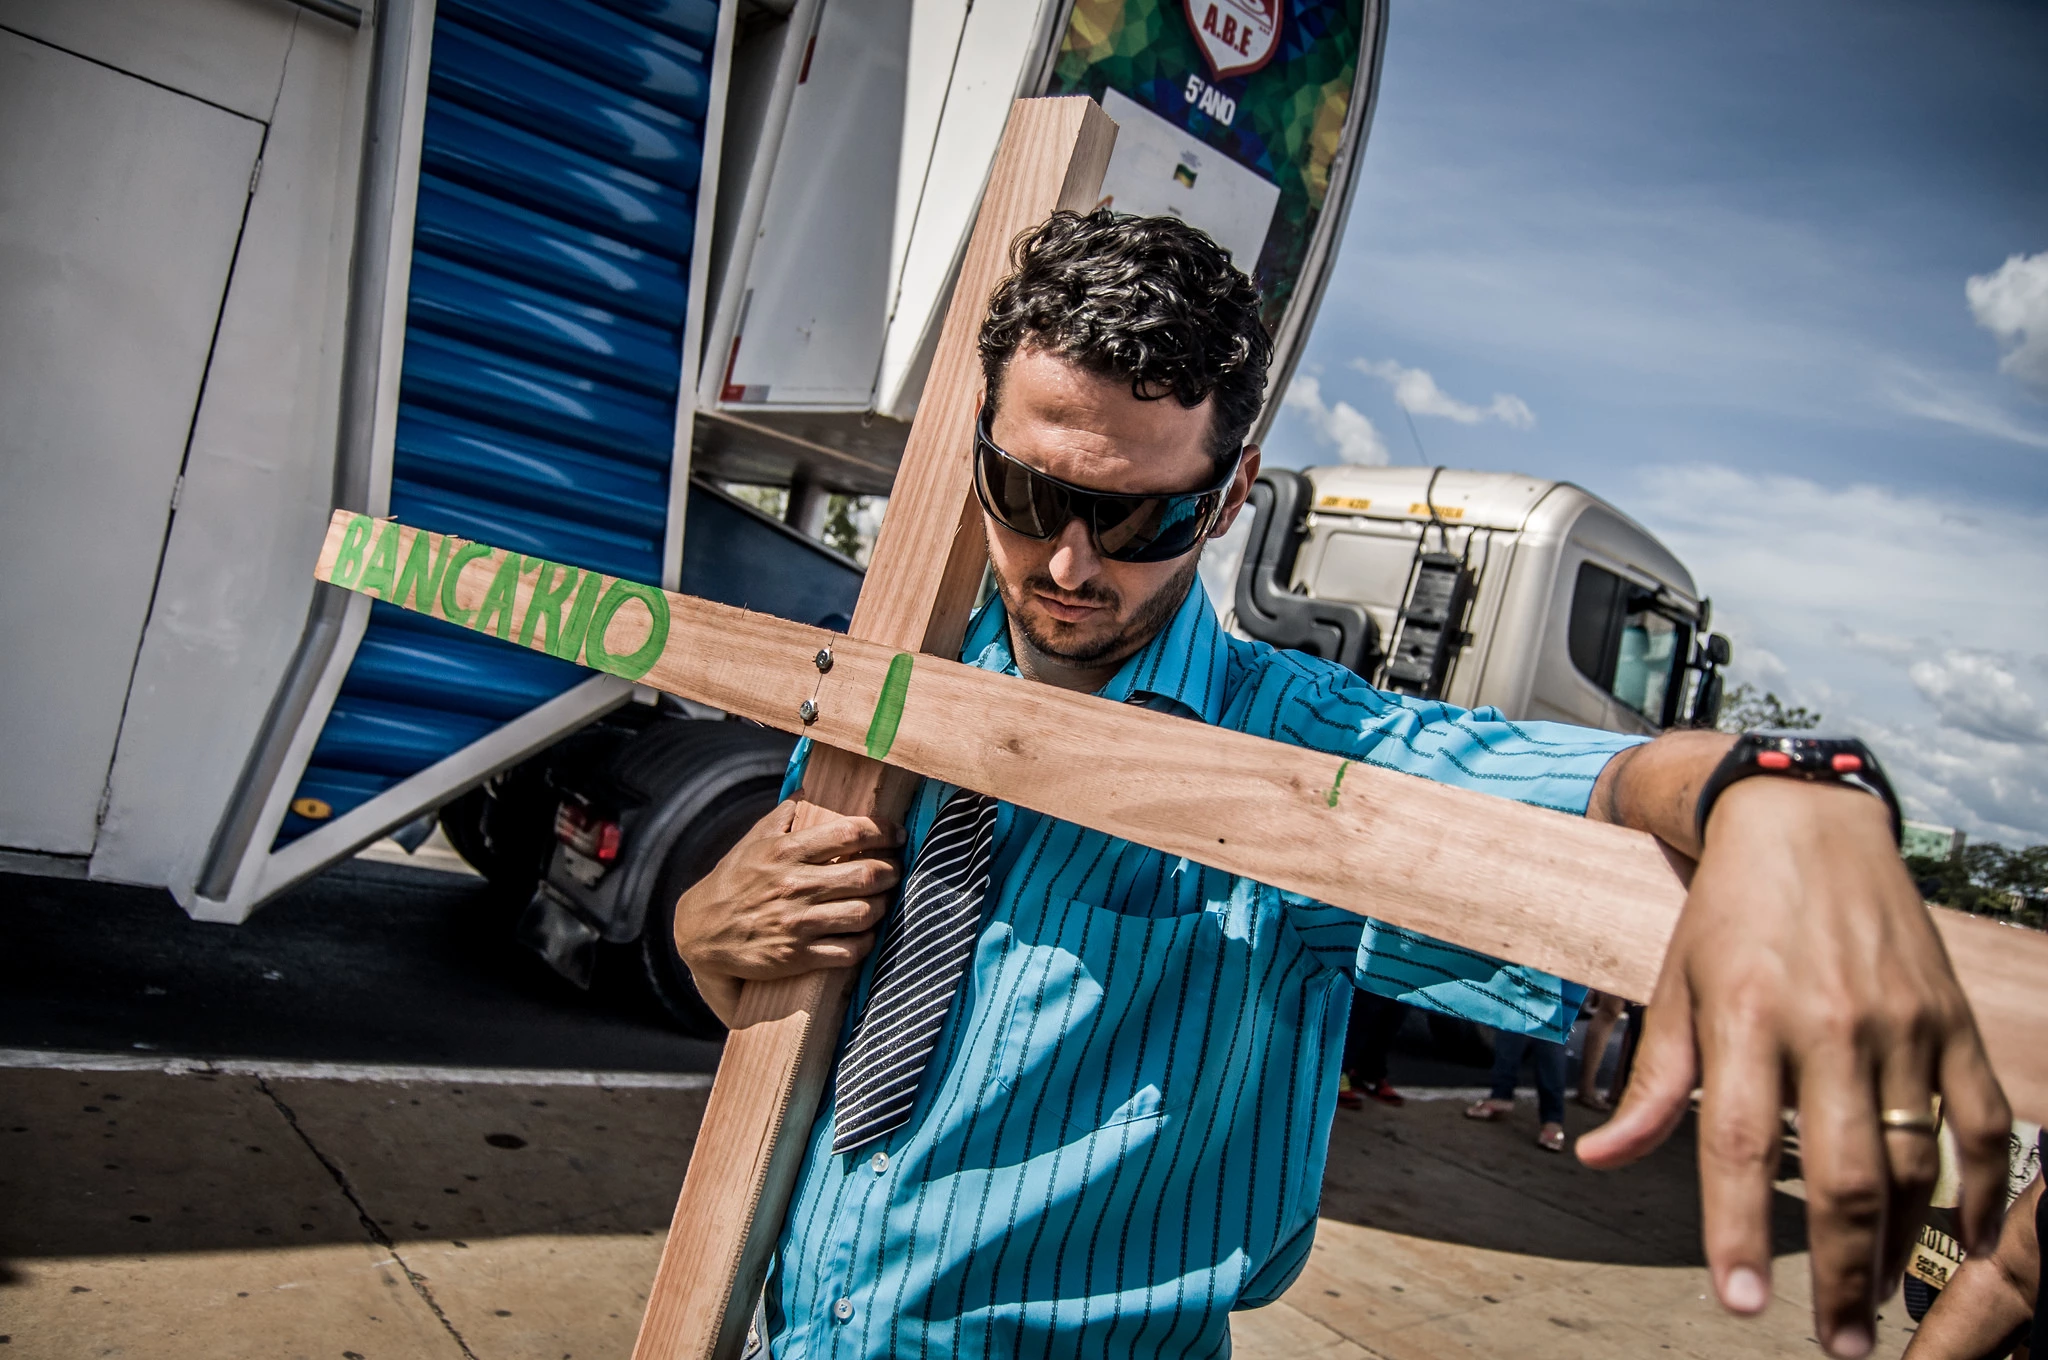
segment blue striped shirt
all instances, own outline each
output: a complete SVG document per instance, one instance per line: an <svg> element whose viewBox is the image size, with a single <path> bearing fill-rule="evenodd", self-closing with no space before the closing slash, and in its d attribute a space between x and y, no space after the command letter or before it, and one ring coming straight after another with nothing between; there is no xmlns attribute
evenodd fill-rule
<svg viewBox="0 0 2048 1360"><path fill-rule="evenodd" d="M771 1274L766 1304L775 1359L962 1355L1204 1357L1229 1353L1228 1312L1269 1302L1298 1274L1312 1242L1352 985L1497 1025L1563 1038L1576 1011L1580 989L1289 893L1004 803L997 814L993 878L976 950L906 1125L853 1154L832 1154L830 1095L813 1130ZM1380 693L1337 665L1226 635L1198 585L1168 625L1100 691L1101 695L1581 815L1601 766L1632 739ZM1016 674L999 599L973 621L962 658L985 670ZM951 788L926 781L910 811L907 864ZM864 969L849 1012L849 1030L869 986ZM788 789L800 782L807 745L793 755Z"/></svg>

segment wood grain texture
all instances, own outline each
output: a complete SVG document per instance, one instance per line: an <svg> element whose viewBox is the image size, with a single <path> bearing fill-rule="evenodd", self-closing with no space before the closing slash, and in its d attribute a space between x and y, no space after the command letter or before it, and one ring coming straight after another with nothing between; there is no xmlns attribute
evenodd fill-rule
<svg viewBox="0 0 2048 1360"><path fill-rule="evenodd" d="M1011 271L1010 252L1016 237L1059 209L1086 211L1095 205L1116 136L1116 126L1091 99L1071 97L1017 101L998 151L895 482L849 633L902 650L952 657L958 653L985 562L985 545L972 486L972 432L982 386L977 342L991 292Z"/></svg>
<svg viewBox="0 0 2048 1360"><path fill-rule="evenodd" d="M891 766L983 792L1194 861L1307 894L1336 906L1635 998L1649 996L1685 894L1676 862L1648 835L1360 764L1346 764L1328 755L987 672L932 656L917 656L888 759ZM671 593L667 645L642 682L790 731L807 731L827 748L860 753L896 649ZM2048 970L2048 936L1938 909L1934 915L2009 1098L2025 1117L2048 1123L2048 1018L2039 998ZM459 606L474 608L503 559L486 556L467 565L452 593ZM747 1033L790 1034L767 989L749 990ZM644 629L637 613L620 612L604 639L611 654L638 645ZM880 796L876 763L847 758L847 778L868 780L831 796ZM337 511L321 560L325 580L352 515ZM792 992L792 1007L830 1005L828 992ZM834 667L821 679L811 658L829 644ZM796 709L815 694L818 720L806 729ZM731 1157L762 1155L759 1142L740 1141ZM415 531L397 527L402 558Z"/></svg>
<svg viewBox="0 0 2048 1360"><path fill-rule="evenodd" d="M1952 965L1970 1003L1983 1042L2007 1096L2019 1118L2048 1125L2048 1000L2048 937L2041 932L1938 907L1932 913Z"/></svg>
<svg viewBox="0 0 2048 1360"><path fill-rule="evenodd" d="M982 571L986 553L972 494L971 436L980 385L977 342L989 295L1008 271L1010 242L1058 209L1092 208L1115 140L1116 127L1090 98L1018 100L995 159L849 634L894 651L958 653ZM839 971L745 987L652 1290L635 1353L639 1360L737 1355L773 1249L829 1073L852 974ZM821 815L810 808L901 821L916 780L866 757L855 747L817 751L806 769L804 825Z"/></svg>

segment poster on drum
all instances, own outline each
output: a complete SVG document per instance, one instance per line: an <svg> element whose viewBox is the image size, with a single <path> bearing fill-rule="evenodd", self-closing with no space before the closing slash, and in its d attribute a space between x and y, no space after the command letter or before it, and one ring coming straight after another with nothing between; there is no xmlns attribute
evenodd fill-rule
<svg viewBox="0 0 2048 1360"><path fill-rule="evenodd" d="M1324 211L1353 96L1364 21L1363 0L1076 0L1048 92L1091 94L1119 124L1120 134L1103 186L1103 203L1121 212L1176 215L1208 231L1254 274L1263 294L1267 324L1276 331L1298 284L1319 216Z"/></svg>

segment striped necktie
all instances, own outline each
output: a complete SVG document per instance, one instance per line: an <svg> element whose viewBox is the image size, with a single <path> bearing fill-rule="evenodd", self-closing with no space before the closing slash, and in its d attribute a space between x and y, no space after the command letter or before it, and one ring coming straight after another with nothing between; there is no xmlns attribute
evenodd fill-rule
<svg viewBox="0 0 2048 1360"><path fill-rule="evenodd" d="M920 1078L934 1049L949 1007L973 954L982 905L990 882L996 800L962 789L951 796L936 816L904 889L894 925L877 962L866 1009L839 1064L833 1153L847 1153L904 1124L916 1102Z"/></svg>

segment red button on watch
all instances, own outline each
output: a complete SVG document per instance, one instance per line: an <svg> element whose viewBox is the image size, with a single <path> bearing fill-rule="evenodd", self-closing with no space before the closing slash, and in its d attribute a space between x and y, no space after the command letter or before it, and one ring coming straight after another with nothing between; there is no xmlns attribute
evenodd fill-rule
<svg viewBox="0 0 2048 1360"><path fill-rule="evenodd" d="M1880 797L1888 808L1895 841L1902 839L1902 818L1897 799L1877 760L1860 741L1852 738L1831 738L1779 733L1750 733L1742 735L1704 783L1696 808L1696 830L1703 844L1710 810L1722 792L1733 783L1750 776L1767 775L1849 784Z"/></svg>

